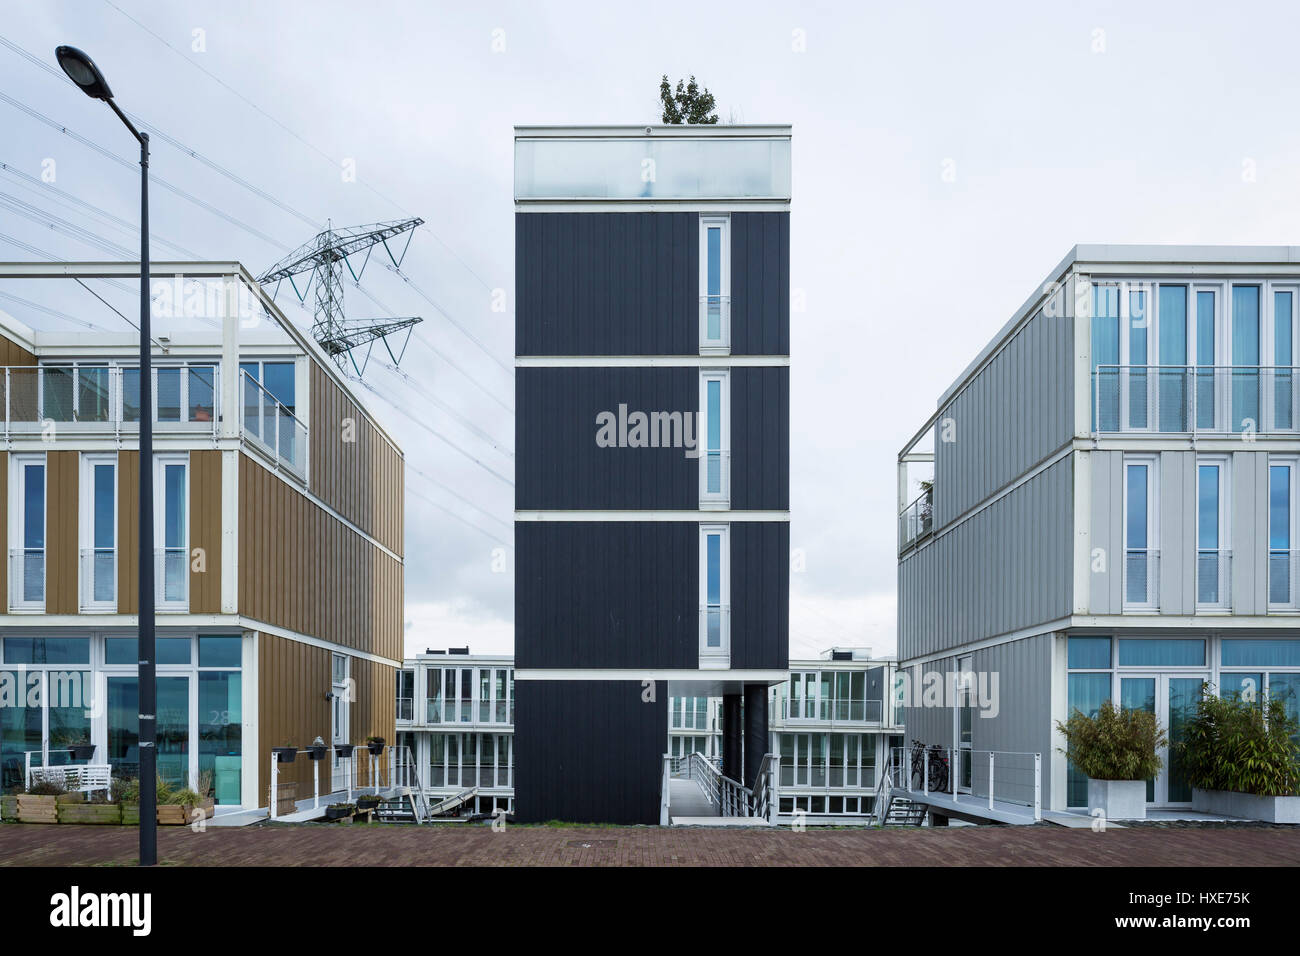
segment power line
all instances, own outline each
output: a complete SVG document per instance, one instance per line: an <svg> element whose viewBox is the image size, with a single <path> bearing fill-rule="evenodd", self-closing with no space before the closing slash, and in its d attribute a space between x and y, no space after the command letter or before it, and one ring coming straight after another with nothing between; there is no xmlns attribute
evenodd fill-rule
<svg viewBox="0 0 1300 956"><path fill-rule="evenodd" d="M400 268L384 262L385 268L397 275L420 296L431 305L450 323L454 326L508 374L513 377L513 369L500 360L487 346L449 314L440 304L424 291L408 276Z"/></svg>
<svg viewBox="0 0 1300 956"><path fill-rule="evenodd" d="M491 532L469 521L462 516L455 513L445 506L412 489L406 488L407 493L437 508L466 526L481 533L507 548L511 548L512 546Z"/></svg>
<svg viewBox="0 0 1300 956"><path fill-rule="evenodd" d="M31 310L40 312L84 327L95 331L108 333L108 330L86 320L77 318L39 303L34 302L8 292L0 291L0 296ZM8 241L8 237L0 236L0 238Z"/></svg>
<svg viewBox="0 0 1300 956"><path fill-rule="evenodd" d="M462 502L508 530L512 530L511 524L497 517L490 512L466 498L445 484L412 465L408 460L406 464L407 469L452 495Z"/></svg>
<svg viewBox="0 0 1300 956"><path fill-rule="evenodd" d="M380 360L378 364L399 376L414 390L445 413L458 421L465 427L506 457L513 459L515 454L511 451L501 447L491 435L479 428L453 408L431 394L421 386L413 378L400 368L387 362Z"/></svg>

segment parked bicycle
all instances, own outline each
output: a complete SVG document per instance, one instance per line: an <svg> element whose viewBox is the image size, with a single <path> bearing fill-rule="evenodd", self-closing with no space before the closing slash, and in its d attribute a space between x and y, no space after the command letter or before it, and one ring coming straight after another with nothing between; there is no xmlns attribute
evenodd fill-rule
<svg viewBox="0 0 1300 956"><path fill-rule="evenodd" d="M913 740L911 754L911 775L912 789L916 790L925 789L925 781L928 774L928 791L933 792L945 792L949 791L950 773L949 760L945 751L936 744L927 749L921 740Z"/></svg>

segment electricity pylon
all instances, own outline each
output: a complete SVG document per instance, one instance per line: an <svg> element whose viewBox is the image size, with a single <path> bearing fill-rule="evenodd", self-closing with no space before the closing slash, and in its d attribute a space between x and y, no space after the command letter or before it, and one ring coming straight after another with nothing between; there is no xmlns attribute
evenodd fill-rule
<svg viewBox="0 0 1300 956"><path fill-rule="evenodd" d="M345 319L343 309L343 266L347 268L354 281L359 282L374 248L381 244L395 267L400 268L415 228L424 223L419 217L399 221L333 229L332 225L266 271L258 280L263 285L288 280L301 303L315 282L315 304L312 334L317 343L344 370L350 361L358 376L363 374L375 341L383 343L395 365L399 365L415 325L423 321L419 316L388 319ZM407 333L400 351L394 354L387 337L403 330ZM403 234L408 235L399 255L394 255L388 241ZM351 256L364 251L359 269L353 267ZM358 366L355 351L366 346L365 356ZM307 280L300 290L294 277L307 274Z"/></svg>

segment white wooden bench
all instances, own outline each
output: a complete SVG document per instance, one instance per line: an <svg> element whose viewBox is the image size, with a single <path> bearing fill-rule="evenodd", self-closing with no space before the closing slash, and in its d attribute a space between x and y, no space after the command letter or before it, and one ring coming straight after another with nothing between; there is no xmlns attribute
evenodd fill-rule
<svg viewBox="0 0 1300 956"><path fill-rule="evenodd" d="M74 765L31 768L29 782L48 781L59 783L67 790L88 793L101 790L110 791L112 767L106 764Z"/></svg>

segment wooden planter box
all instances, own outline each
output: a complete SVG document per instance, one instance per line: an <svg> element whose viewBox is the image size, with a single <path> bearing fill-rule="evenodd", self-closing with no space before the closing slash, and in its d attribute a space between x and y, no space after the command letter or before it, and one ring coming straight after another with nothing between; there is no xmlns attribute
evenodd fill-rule
<svg viewBox="0 0 1300 956"><path fill-rule="evenodd" d="M18 794L16 800L18 822L27 823L58 823L57 813L58 809L56 797L51 795Z"/></svg>
<svg viewBox="0 0 1300 956"><path fill-rule="evenodd" d="M58 812L58 816L60 824L84 824L91 825L120 824L122 820L122 809L120 805L114 804L71 803L60 806Z"/></svg>
<svg viewBox="0 0 1300 956"><path fill-rule="evenodd" d="M121 823L124 825L139 825L139 804L121 804Z"/></svg>
<svg viewBox="0 0 1300 956"><path fill-rule="evenodd" d="M210 819L215 815L215 800L212 798L208 798L198 803L187 807L189 821L193 822L195 818L193 811L198 808L203 811L203 818Z"/></svg>
<svg viewBox="0 0 1300 956"><path fill-rule="evenodd" d="M58 806L62 807L67 805L82 804L86 802L86 794L79 792L72 792L63 794L57 796L56 801Z"/></svg>
<svg viewBox="0 0 1300 956"><path fill-rule="evenodd" d="M17 798L14 794L13 795L0 796L0 820L7 821L12 821L16 820L17 814Z"/></svg>

